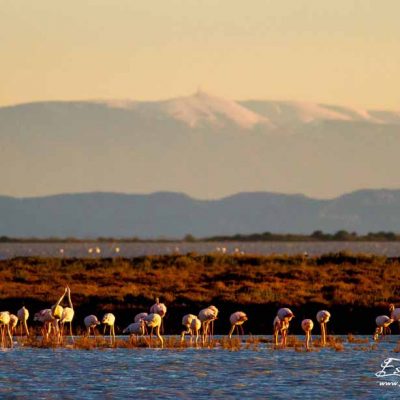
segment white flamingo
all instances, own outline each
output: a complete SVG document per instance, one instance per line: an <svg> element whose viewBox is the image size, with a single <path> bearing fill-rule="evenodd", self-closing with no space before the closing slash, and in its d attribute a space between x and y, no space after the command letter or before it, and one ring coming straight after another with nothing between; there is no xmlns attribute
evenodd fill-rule
<svg viewBox="0 0 400 400"><path fill-rule="evenodd" d="M160 333L160 329L162 321L162 319L160 315L156 313L150 313L147 317L143 318L146 324L150 329L151 327L150 338L150 343L151 345L152 335L152 334L154 327L156 331L156 335L159 339L161 343L161 347L163 347L164 341Z"/></svg>
<svg viewBox="0 0 400 400"><path fill-rule="evenodd" d="M14 333L18 323L18 317L16 315L12 314L10 314L10 324L9 322L10 332L13 337L14 335Z"/></svg>
<svg viewBox="0 0 400 400"><path fill-rule="evenodd" d="M124 334L128 333L130 336L131 342L133 337L135 334L136 336L136 341L138 340L138 336L143 336L145 333L145 321L142 319L137 322L132 323L126 327L123 331Z"/></svg>
<svg viewBox="0 0 400 400"><path fill-rule="evenodd" d="M28 328L27 321L29 317L29 311L23 306L22 308L18 310L17 315L18 318L20 322L21 337L22 335L22 330L24 326L26 336L29 336L29 332Z"/></svg>
<svg viewBox="0 0 400 400"><path fill-rule="evenodd" d="M377 340L379 337L379 335L385 335L390 331L389 327L390 325L393 321L394 320L385 315L381 315L376 318L376 323L377 327L374 334L374 340Z"/></svg>
<svg viewBox="0 0 400 400"><path fill-rule="evenodd" d="M304 319L301 324L301 326L303 330L305 333L305 346L308 351L310 348L311 332L314 326L314 324L312 320L310 319Z"/></svg>
<svg viewBox="0 0 400 400"><path fill-rule="evenodd" d="M208 334L210 334L210 342L213 332L213 323L215 319L216 321L218 314L218 309L214 306L210 306L201 310L199 313L198 317L202 324L203 334L203 343L205 343ZM210 331L210 327L211 325L211 329Z"/></svg>
<svg viewBox="0 0 400 400"><path fill-rule="evenodd" d="M187 329L184 331L182 331L181 336L181 340L183 343L185 335L188 334L192 335L191 326L193 320L198 318L195 315L191 314L186 314L182 319L182 325Z"/></svg>
<svg viewBox="0 0 400 400"><path fill-rule="evenodd" d="M198 342L200 329L202 324L200 320L196 317L192 320L190 327L191 331L191 341L192 339L192 338L195 334L195 339L196 345Z"/></svg>
<svg viewBox="0 0 400 400"><path fill-rule="evenodd" d="M317 312L316 317L317 321L320 325L321 329L321 343L324 347L326 343L326 326L327 322L329 322L331 315L328 311L324 310L322 310Z"/></svg>
<svg viewBox="0 0 400 400"><path fill-rule="evenodd" d="M67 287L67 292L69 307L64 307L60 321L61 331L61 337L63 337L65 323L69 323L70 333L70 335L73 341L72 325L72 321L74 317L74 312L73 305L71 299L71 294L70 289L71 288Z"/></svg>
<svg viewBox="0 0 400 400"><path fill-rule="evenodd" d="M281 336L281 345L284 346L286 345L286 341L287 333L286 333L289 327L289 322L286 320L280 320L278 316L276 316L273 322L273 330L274 342L275 346L278 346L278 338L280 334Z"/></svg>
<svg viewBox="0 0 400 400"><path fill-rule="evenodd" d="M43 323L42 332L43 337L47 340L48 339L50 334L51 334L52 326L54 327L54 330L57 330L58 324L57 325L57 321L52 315L52 310L50 309L44 309L34 314L34 321L37 321Z"/></svg>
<svg viewBox="0 0 400 400"><path fill-rule="evenodd" d="M230 318L231 328L229 332L229 338L231 338L234 330L236 326L237 330L237 331L239 335L239 327L241 330L243 336L244 334L243 328L242 324L248 320L247 316L244 312L238 311L232 314L231 314Z"/></svg>
<svg viewBox="0 0 400 400"><path fill-rule="evenodd" d="M6 341L7 341L6 336L6 334L10 342L10 347L13 347L13 341L11 333L9 323L10 325L10 316L11 314L7 311L4 311L0 312L0 324L1 342L1 346L4 347L7 345Z"/></svg>
<svg viewBox="0 0 400 400"><path fill-rule="evenodd" d="M104 327L104 336L106 333L106 329L108 325L109 328L109 335L112 343L115 342L115 327L114 329L115 322L115 318L114 314L110 313L106 313L103 317L102 322L105 326Z"/></svg>
<svg viewBox="0 0 400 400"><path fill-rule="evenodd" d="M136 314L134 318L134 322L139 322L141 320L145 319L146 316L147 318L148 313L144 312Z"/></svg>
<svg viewBox="0 0 400 400"><path fill-rule="evenodd" d="M390 318L394 320L392 321L397 321L400 328L400 308L396 308L394 304L390 304L389 307L390 314Z"/></svg>
<svg viewBox="0 0 400 400"><path fill-rule="evenodd" d="M94 336L96 336L95 329L99 324L100 326L100 322L98 319L95 315L89 315L84 318L84 324L86 328L86 332L88 337L90 336L90 329L94 330L93 331Z"/></svg>
<svg viewBox="0 0 400 400"><path fill-rule="evenodd" d="M291 320L295 317L293 312L288 308L282 308L278 310L277 316L274 320L273 324L274 328L274 333L275 345L279 344L278 343L278 334L281 334L281 343L282 347L285 347L287 342L287 333L289 328L289 324Z"/></svg>
<svg viewBox="0 0 400 400"><path fill-rule="evenodd" d="M161 322L161 326L160 328L163 332L163 318L165 317L167 310L167 308L165 304L159 302L159 298L156 298L156 303L150 307L150 313L154 313L160 315L162 319Z"/></svg>

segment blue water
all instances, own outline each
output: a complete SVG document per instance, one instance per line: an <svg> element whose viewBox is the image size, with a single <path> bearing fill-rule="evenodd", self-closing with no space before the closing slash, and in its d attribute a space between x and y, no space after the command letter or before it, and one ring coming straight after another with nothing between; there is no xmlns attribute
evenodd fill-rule
<svg viewBox="0 0 400 400"><path fill-rule="evenodd" d="M211 398L236 399L306 399L310 398L319 399L377 399L396 398L400 395L400 377L377 378L375 374L386 357L400 358L398 354L393 352L397 339L392 336L387 342L379 343L377 350L363 352L355 350L359 345L345 343L345 351L339 352L330 349L308 352L297 352L292 349L273 351L264 345L258 350L231 351L220 349L185 349L181 350L155 349L120 349L90 350L14 348L0 351L0 398L67 399L137 398L142 399L207 399ZM399 382L398 387L379 386L382 381Z"/></svg>
<svg viewBox="0 0 400 400"><path fill-rule="evenodd" d="M117 243L103 243L99 244L93 243L0 243L0 259L5 259L20 256L65 257L90 257L94 258L105 257L131 257L162 254L185 254L189 252L195 252L200 254L217 253L235 254L239 253L268 255L273 254L302 254L306 252L311 255L319 255L333 252L348 251L355 253L366 253L382 255L393 257L400 256L400 242L251 242L247 243L241 242L207 243L203 242L193 243Z"/></svg>

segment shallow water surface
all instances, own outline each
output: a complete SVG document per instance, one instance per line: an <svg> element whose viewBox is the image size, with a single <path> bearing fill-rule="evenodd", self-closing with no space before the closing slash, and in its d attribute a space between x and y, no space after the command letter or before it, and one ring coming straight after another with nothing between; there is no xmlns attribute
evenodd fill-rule
<svg viewBox="0 0 400 400"><path fill-rule="evenodd" d="M391 257L400 256L400 242L233 242L209 243L205 242L187 243L116 243L0 243L0 259L6 259L19 256L64 257L90 257L94 258L109 257L133 257L149 255L170 254L184 254L191 252L202 254L224 252L228 254L240 253L265 255L278 254L286 254L290 255L307 253L312 256L316 256L332 252L347 251L355 253L365 253L383 255Z"/></svg>
<svg viewBox="0 0 400 400"><path fill-rule="evenodd" d="M0 351L0 398L36 398L45 399L68 398L83 398L96 399L101 398L206 399L211 398L304 399L308 398L321 399L355 398L370 399L396 398L400 393L400 386L382 386L379 382L400 382L400 377L377 378L374 374L381 370L380 366L385 358L398 356L393 351L397 340L393 336L389 341L379 344L376 351L355 351L356 345L346 345L345 351L339 352L330 349L308 352L297 352L292 349L273 351L269 349L230 351L219 349L195 349L171 350L149 349L113 349L86 351L82 350L17 348Z"/></svg>

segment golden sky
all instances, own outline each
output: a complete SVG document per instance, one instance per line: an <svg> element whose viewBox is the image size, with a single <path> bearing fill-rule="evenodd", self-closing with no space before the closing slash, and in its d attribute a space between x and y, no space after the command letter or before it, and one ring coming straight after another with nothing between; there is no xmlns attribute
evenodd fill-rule
<svg viewBox="0 0 400 400"><path fill-rule="evenodd" d="M109 98L158 99L190 94L199 87L216 95L234 99L300 100L378 108L400 109L400 0L145 0L0 0L0 105L44 100Z"/></svg>

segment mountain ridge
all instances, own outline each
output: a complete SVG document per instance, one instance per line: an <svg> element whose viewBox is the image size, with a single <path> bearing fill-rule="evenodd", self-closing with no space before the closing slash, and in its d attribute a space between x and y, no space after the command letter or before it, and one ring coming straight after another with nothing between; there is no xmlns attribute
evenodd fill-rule
<svg viewBox="0 0 400 400"><path fill-rule="evenodd" d="M248 193L240 193L220 199L210 200L195 199L182 193L164 192L149 194L129 194L106 192L69 194L29 198L14 198L0 195L0 236L17 237L73 237L82 238L109 237L139 237L144 238L167 237L182 237L189 234L199 237L222 235L261 233L263 232L309 234L316 230L332 233L342 229L362 234L380 231L400 232L400 190L383 189L381 190L361 190L343 195L333 199L318 200L301 195L287 195L268 192Z"/></svg>

